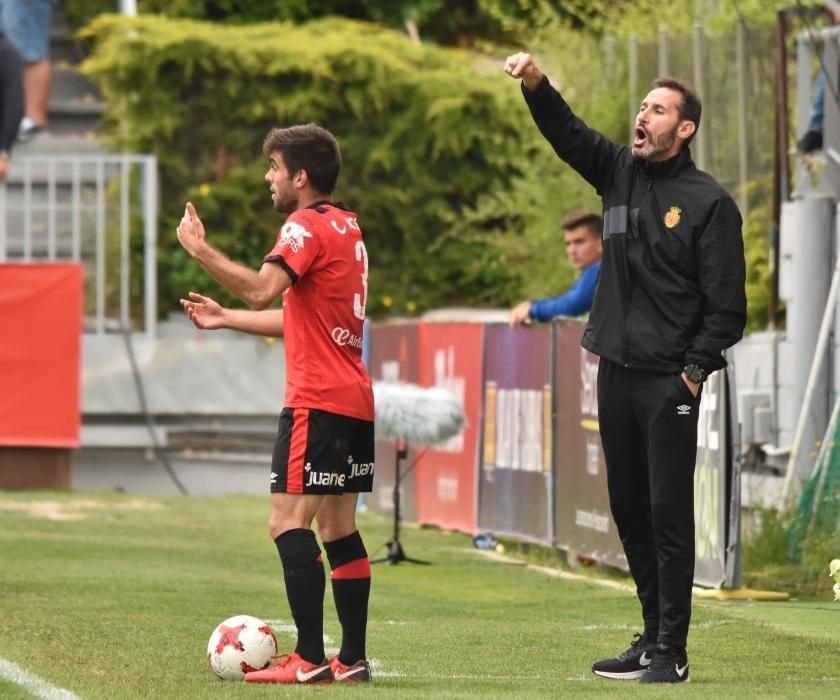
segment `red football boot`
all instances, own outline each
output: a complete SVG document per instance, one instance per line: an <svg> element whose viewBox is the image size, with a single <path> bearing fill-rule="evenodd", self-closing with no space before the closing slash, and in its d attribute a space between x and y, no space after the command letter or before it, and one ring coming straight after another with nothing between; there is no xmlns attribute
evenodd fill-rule
<svg viewBox="0 0 840 700"><path fill-rule="evenodd" d="M291 684L328 683L332 682L333 676L330 663L325 659L321 664L314 664L306 661L296 652L291 654L278 656L281 660L276 664L264 670L249 672L245 674L245 681L256 683L284 683Z"/></svg>
<svg viewBox="0 0 840 700"><path fill-rule="evenodd" d="M355 683L358 682L368 682L372 680L372 676L369 663L365 659L360 660L349 666L344 665L339 661L338 656L334 656L329 661L333 680L337 682Z"/></svg>

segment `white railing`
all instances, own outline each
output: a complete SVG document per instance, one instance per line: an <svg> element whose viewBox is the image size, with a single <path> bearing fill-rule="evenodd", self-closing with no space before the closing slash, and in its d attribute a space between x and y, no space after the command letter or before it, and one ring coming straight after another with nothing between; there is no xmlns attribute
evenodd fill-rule
<svg viewBox="0 0 840 700"><path fill-rule="evenodd" d="M131 252L132 228L142 227L143 308L144 330L148 337L156 335L157 293L156 243L158 210L157 163L154 155L117 154L113 155L31 155L16 156L7 182L0 184L0 262L13 261L29 262L69 260L83 262L85 266L86 299L93 297L93 314L85 329L101 334L117 323L120 329L131 328L130 298L132 273ZM106 290L116 284L119 291L118 313L106 307ZM118 274L109 276L110 268L118 267Z"/></svg>

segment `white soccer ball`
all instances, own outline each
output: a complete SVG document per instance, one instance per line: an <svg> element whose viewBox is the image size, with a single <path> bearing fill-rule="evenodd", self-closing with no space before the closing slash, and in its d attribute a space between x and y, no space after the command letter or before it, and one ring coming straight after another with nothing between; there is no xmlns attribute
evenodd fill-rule
<svg viewBox="0 0 840 700"><path fill-rule="evenodd" d="M277 640L272 630L267 624L255 617L246 615L238 615L229 618L218 625L211 635L208 644L208 661L211 668L216 675L225 680L242 680L247 672L265 669L270 663L272 658L277 652Z"/></svg>

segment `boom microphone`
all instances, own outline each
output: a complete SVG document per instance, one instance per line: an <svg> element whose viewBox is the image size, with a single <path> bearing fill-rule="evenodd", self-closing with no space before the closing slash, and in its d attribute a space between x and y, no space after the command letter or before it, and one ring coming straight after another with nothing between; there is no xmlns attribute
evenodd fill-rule
<svg viewBox="0 0 840 700"><path fill-rule="evenodd" d="M373 387L375 402L375 432L377 437L387 437L401 439L414 444L432 445L443 442L457 434L465 423L465 418L459 400L449 391L440 387L425 388L414 384L383 382L374 382Z"/></svg>

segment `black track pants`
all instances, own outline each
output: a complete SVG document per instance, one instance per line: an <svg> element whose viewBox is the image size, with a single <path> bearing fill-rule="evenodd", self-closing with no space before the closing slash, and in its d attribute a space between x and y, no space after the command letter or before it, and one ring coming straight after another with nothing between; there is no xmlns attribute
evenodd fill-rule
<svg viewBox="0 0 840 700"><path fill-rule="evenodd" d="M696 457L699 395L695 398L679 374L660 374L632 369L601 359L598 378L598 401L600 432L607 466L608 487L611 509L637 589L646 630L658 630L658 642L684 647L689 627L695 554L693 479Z"/></svg>

